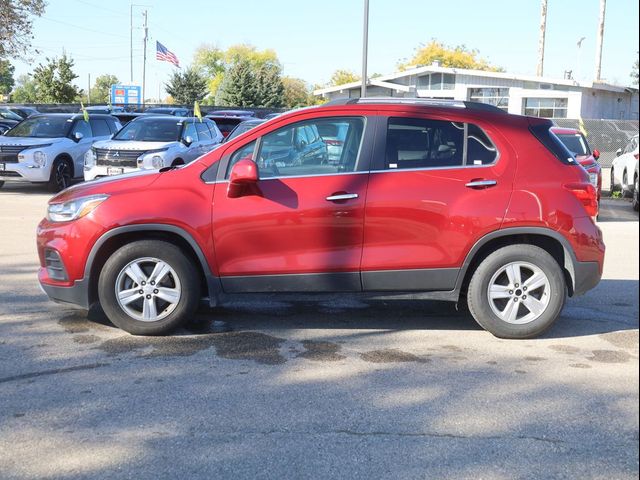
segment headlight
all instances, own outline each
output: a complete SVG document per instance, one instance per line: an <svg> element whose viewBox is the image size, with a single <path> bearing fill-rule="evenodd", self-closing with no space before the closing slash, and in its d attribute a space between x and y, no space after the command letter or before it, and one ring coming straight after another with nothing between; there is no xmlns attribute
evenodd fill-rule
<svg viewBox="0 0 640 480"><path fill-rule="evenodd" d="M33 153L34 163L36 165L41 168L45 166L46 164L47 156L45 152L38 150Z"/></svg>
<svg viewBox="0 0 640 480"><path fill-rule="evenodd" d="M48 220L55 222L62 222L75 220L84 216L90 213L99 205L108 198L108 195L91 195L93 196L80 197L70 201L62 203L49 204L47 215Z"/></svg>
<svg viewBox="0 0 640 480"><path fill-rule="evenodd" d="M152 167L156 169L160 169L164 166L164 162L163 158L157 155L154 155L151 160Z"/></svg>
<svg viewBox="0 0 640 480"><path fill-rule="evenodd" d="M96 163L96 155L93 149L89 149L85 154L84 159L84 164L87 169L92 168Z"/></svg>

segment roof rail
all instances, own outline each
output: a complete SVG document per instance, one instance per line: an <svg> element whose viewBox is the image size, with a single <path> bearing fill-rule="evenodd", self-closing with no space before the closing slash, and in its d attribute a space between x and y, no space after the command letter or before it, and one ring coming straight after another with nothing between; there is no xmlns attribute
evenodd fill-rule
<svg viewBox="0 0 640 480"><path fill-rule="evenodd" d="M336 106L354 104L393 104L416 105L438 107L442 107L465 108L473 110L481 110L499 113L506 113L505 111L493 105L483 103L457 100L430 98L415 98L393 97L366 97L364 98L341 98L330 101L324 104L324 106Z"/></svg>

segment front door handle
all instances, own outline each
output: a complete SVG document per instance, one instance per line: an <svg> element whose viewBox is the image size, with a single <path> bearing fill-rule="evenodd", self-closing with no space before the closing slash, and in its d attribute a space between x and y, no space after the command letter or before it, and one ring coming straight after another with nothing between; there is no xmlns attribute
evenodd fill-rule
<svg viewBox="0 0 640 480"><path fill-rule="evenodd" d="M497 181L495 180L473 180L468 183L467 182L465 186L469 188L473 188L478 189L491 187L497 185Z"/></svg>
<svg viewBox="0 0 640 480"><path fill-rule="evenodd" d="M336 194L326 197L327 202L328 201L335 202L349 200L358 198L358 194L352 193L347 193L345 194Z"/></svg>

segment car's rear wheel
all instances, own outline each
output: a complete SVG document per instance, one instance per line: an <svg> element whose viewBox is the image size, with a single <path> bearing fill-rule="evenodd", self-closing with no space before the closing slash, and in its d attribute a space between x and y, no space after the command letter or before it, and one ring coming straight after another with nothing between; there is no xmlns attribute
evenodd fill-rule
<svg viewBox="0 0 640 480"><path fill-rule="evenodd" d="M614 168L612 165L610 172L610 192L612 193L618 191L619 191L619 187L616 185L615 180Z"/></svg>
<svg viewBox="0 0 640 480"><path fill-rule="evenodd" d="M48 184L49 190L53 192L58 192L70 186L72 177L72 169L68 160L59 158L54 161L52 167L50 177Z"/></svg>
<svg viewBox="0 0 640 480"><path fill-rule="evenodd" d="M2 188L5 183L5 181L0 181L0 188Z"/></svg>
<svg viewBox="0 0 640 480"><path fill-rule="evenodd" d="M168 333L192 319L199 302L200 292L198 273L191 260L176 246L170 243L158 240L142 240L125 245L115 252L106 262L100 274L98 288L99 300L108 318L117 326L133 335L160 335Z"/></svg>
<svg viewBox="0 0 640 480"><path fill-rule="evenodd" d="M488 255L480 264L473 274L468 288L467 301L470 311L477 322L485 329L497 337L518 339L535 337L550 328L559 315L564 305L567 289L564 274L557 261L548 252L536 246L523 244L503 247Z"/></svg>
<svg viewBox="0 0 640 480"><path fill-rule="evenodd" d="M623 174L622 181L622 187L621 187L623 195L624 196L626 197L631 196L631 191L630 186L628 182L628 175L626 169Z"/></svg>
<svg viewBox="0 0 640 480"><path fill-rule="evenodd" d="M639 201L638 197L639 193L639 182L638 175L635 175L634 182L634 187L632 204L633 208L635 211L639 211Z"/></svg>

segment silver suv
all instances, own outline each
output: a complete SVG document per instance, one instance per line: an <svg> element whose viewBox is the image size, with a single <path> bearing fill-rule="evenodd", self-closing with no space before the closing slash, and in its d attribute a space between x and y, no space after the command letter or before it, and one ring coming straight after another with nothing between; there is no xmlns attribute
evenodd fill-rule
<svg viewBox="0 0 640 480"><path fill-rule="evenodd" d="M158 115L138 117L130 122L110 140L95 143L85 156L84 176L86 180L92 180L96 178L127 173L141 169L148 170L155 170L167 167L185 164L208 152L221 143L223 136L213 121L205 119L201 121L194 117L156 116Z"/></svg>
<svg viewBox="0 0 640 480"><path fill-rule="evenodd" d="M81 114L38 114L24 120L0 137L0 187L8 180L37 183L47 183L51 191L57 192L69 186L72 179L77 177L82 178L84 157L94 141L107 139L121 128L119 121L110 115L90 115L88 123Z"/></svg>

